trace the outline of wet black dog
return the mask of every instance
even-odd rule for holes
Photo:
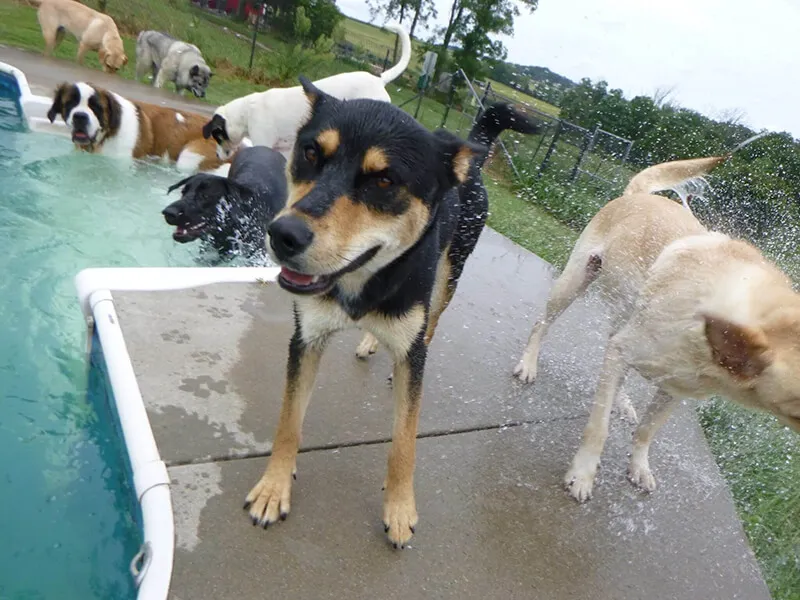
[[[161,211],[167,223],[176,227],[172,238],[181,243],[202,239],[208,242],[223,256],[235,254],[254,255],[263,252],[267,226],[271,219],[285,206],[287,194],[285,170],[286,161],[282,154],[264,146],[255,146],[239,150],[233,160],[227,177],[199,173],[180,181],[169,188],[168,193],[183,186],[181,198]]]
[[[475,247],[488,215],[488,203],[480,172],[490,145],[505,128],[532,134],[536,126],[508,105],[490,106],[477,120],[467,141],[441,130],[432,134],[405,112],[387,102],[363,99],[340,101],[300,78],[311,109],[309,119],[298,132],[288,172],[291,188],[286,206],[268,226],[270,255],[281,268],[277,283],[294,296],[295,331],[290,343],[282,408],[269,463],[263,477],[248,494],[245,505],[254,523],[265,527],[288,516],[303,420],[324,350],[333,333],[356,326],[372,334],[393,356],[394,420],[383,504],[383,522],[389,541],[396,547],[404,547],[416,529],[417,513],[413,487],[416,437],[427,349],[440,316],[452,298],[466,260]]]

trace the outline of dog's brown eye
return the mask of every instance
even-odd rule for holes
[[[392,183],[392,181],[387,177],[384,176],[377,179],[377,183],[378,187],[382,189],[386,189],[390,187]]]
[[[307,147],[304,151],[304,155],[306,160],[313,165],[315,165],[317,161],[317,151],[312,147]]]

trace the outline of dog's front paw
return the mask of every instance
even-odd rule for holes
[[[633,457],[628,468],[628,478],[631,483],[643,491],[649,493],[655,490],[656,486],[656,481],[649,466],[649,462],[645,457],[644,459]]]
[[[249,514],[254,525],[260,525],[266,529],[271,524],[279,520],[285,520],[290,511],[290,501],[292,480],[296,472],[295,468],[287,469],[269,469],[248,494],[244,506],[245,510],[249,509]]]
[[[383,515],[384,528],[389,541],[395,549],[403,549],[415,532],[415,528],[418,521],[418,517],[413,496],[404,500],[390,500],[384,502]]]
[[[598,459],[594,457],[582,455],[580,451],[574,459],[571,467],[565,476],[564,481],[564,485],[571,496],[580,503],[586,502],[591,498],[593,487],[595,477],[599,463]]]
[[[523,383],[529,384],[535,380],[537,375],[537,367],[536,363],[530,364],[529,363],[524,356],[515,367],[512,374]]]
[[[373,354],[377,352],[378,348],[378,340],[371,334],[367,332],[364,335],[356,350],[356,356],[360,359],[366,359]]]

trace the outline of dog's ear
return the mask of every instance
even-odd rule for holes
[[[440,149],[441,163],[446,171],[445,175],[449,183],[454,186],[464,183],[467,179],[472,161],[481,158],[489,151],[485,146],[466,141],[451,133],[444,130],[438,130],[434,134]]]
[[[167,193],[168,194],[175,190],[176,189],[183,186],[184,185],[194,178],[194,174],[174,184],[168,188]]]
[[[711,349],[713,360],[718,364],[728,370],[734,378],[741,380],[748,380],[759,376],[772,361],[772,355],[766,335],[761,329],[744,326],[715,316],[703,315],[705,330],[705,335]]]
[[[196,76],[199,72],[199,68],[197,65],[193,65],[190,69],[190,76]]]
[[[64,98],[70,86],[71,85],[65,82],[59,85],[56,89],[53,102],[47,114],[48,119],[52,124],[57,116],[60,115],[64,117],[63,113],[64,105]]]
[[[226,121],[224,117],[215,113],[211,120],[204,125],[202,129],[203,138],[208,139],[217,131],[221,132],[223,138],[227,138],[226,125]],[[216,140],[218,136],[214,136]]]
[[[333,97],[326,94],[318,88],[309,80],[304,76],[300,74],[299,80],[306,96],[312,108],[312,112],[317,111],[320,107],[334,99]]]
[[[99,95],[107,116],[107,122],[106,126],[109,131],[118,131],[121,125],[122,113],[121,107],[115,97],[108,90],[101,90]]]

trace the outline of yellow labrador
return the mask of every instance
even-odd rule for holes
[[[86,52],[90,50],[98,52],[98,57],[104,72],[114,72],[126,65],[128,61],[117,26],[111,17],[73,0],[28,0],[31,4],[38,7],[37,15],[45,42],[44,54],[49,57],[63,39],[65,31],[72,33],[79,41],[77,57],[79,63],[83,64]]]
[[[794,292],[789,278],[750,244],[706,229],[686,207],[652,192],[671,188],[683,181],[701,176],[727,159],[729,155],[672,162],[650,167],[632,179],[622,196],[602,207],[582,233],[563,272],[551,291],[544,319],[535,324],[522,358],[513,373],[525,383],[535,380],[541,340],[554,320],[594,281],[611,311],[612,329],[590,417],[579,448],[564,481],[571,495],[580,502],[589,500],[607,434],[612,403],[616,397],[625,412],[636,418],[627,398],[618,394],[626,373],[632,368],[658,387],[656,395],[636,431],[628,474],[631,482],[647,492],[656,487],[649,465],[649,449],[652,439],[678,401],[683,398],[706,399],[717,394],[742,405],[775,414],[780,421],[800,432],[800,295]]]

